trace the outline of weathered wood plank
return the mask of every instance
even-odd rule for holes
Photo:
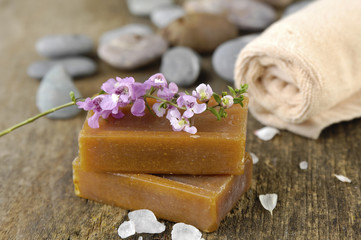
[[[204,234],[205,239],[357,239],[361,234],[361,198],[360,185],[361,155],[360,151],[361,135],[361,119],[335,125],[327,129],[317,141],[309,140],[284,131],[271,142],[262,142],[253,135],[253,131],[262,126],[250,116],[248,131],[247,149],[259,156],[260,162],[254,166],[254,176],[251,190],[242,198],[228,215],[217,232]],[[127,211],[122,209],[97,203],[76,197],[73,192],[71,162],[77,154],[77,136],[86,114],[82,114],[74,119],[61,121],[42,119],[0,139],[0,239],[118,239],[117,228],[126,217]],[[26,76],[26,68],[32,61],[42,59],[35,54],[34,43],[42,35],[55,33],[84,33],[97,40],[102,32],[130,22],[150,23],[148,19],[132,17],[127,11],[125,1],[116,0],[99,2],[95,0],[63,1],[4,1],[0,2],[0,71],[1,75],[0,100],[0,130],[37,113],[34,99],[39,82]],[[96,92],[103,81],[116,75],[123,76],[132,75],[137,79],[144,79],[159,70],[159,62],[136,72],[120,72],[99,61],[99,73],[94,77],[76,80],[76,84],[84,96],[89,96]],[[212,84],[213,88],[218,91],[225,89],[226,83],[217,77],[211,67],[210,56],[204,56],[201,80]],[[273,216],[263,209],[257,195],[272,192],[279,194],[279,200]],[[166,222],[167,230],[164,234],[154,235],[141,234],[146,239],[170,239],[172,222]],[[335,173],[345,175],[352,179],[352,184],[341,183],[331,175]],[[310,167],[306,170],[299,170],[298,163],[303,160],[308,161]],[[137,236],[128,239],[139,239]]]

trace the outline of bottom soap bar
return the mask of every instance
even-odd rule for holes
[[[237,202],[242,194],[247,191],[251,184],[252,172],[252,160],[248,153],[246,155],[245,167],[243,175],[221,175],[203,176],[181,175],[163,175],[137,174],[104,173],[85,171],[80,167],[80,159],[78,158],[73,161],[73,179],[75,187],[75,192],[77,196],[108,204],[115,205],[127,209],[148,209],[154,212],[157,217],[176,222],[182,222],[193,225],[203,231],[208,232],[217,230],[221,221]]]

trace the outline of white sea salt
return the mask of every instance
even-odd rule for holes
[[[259,138],[264,141],[268,141],[272,139],[275,135],[280,133],[281,132],[277,129],[272,127],[265,126],[267,127],[264,127],[255,131],[254,134]]]
[[[174,225],[171,233],[172,239],[173,240],[201,240],[202,234],[198,229],[191,225],[186,224],[182,223],[178,223]]]
[[[252,158],[253,164],[257,164],[258,163],[259,159],[256,155],[255,153],[251,152],[250,153],[250,154]]]
[[[143,240],[143,237],[141,236],[139,236],[138,240]]]
[[[128,213],[128,218],[129,216],[130,221],[134,222],[135,228],[135,232],[138,233],[160,233],[164,231],[165,231],[165,226],[164,224],[157,221],[157,219],[152,211],[145,209],[141,209],[143,210],[136,210]]]
[[[339,180],[343,182],[350,183],[351,183],[351,179],[348,178],[348,177],[341,175],[333,174],[333,176],[334,176]]]
[[[259,198],[262,205],[266,210],[270,211],[271,215],[273,215],[272,210],[276,207],[278,196],[277,194],[267,194],[263,195],[259,195]]]
[[[300,169],[305,170],[308,168],[308,162],[304,161],[300,162],[299,165]]]
[[[131,221],[125,221],[119,226],[118,231],[118,235],[122,238],[126,238],[135,234],[135,226],[133,222]]]

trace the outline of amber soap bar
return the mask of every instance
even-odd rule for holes
[[[228,117],[218,121],[215,116],[208,111],[194,117],[194,124],[199,131],[194,135],[184,132],[174,132],[169,122],[165,117],[159,118],[152,115],[147,111],[146,115],[142,117],[134,117],[128,109],[123,109],[125,116],[120,119],[109,118],[105,120],[100,118],[100,128],[94,129],[89,127],[86,120],[79,135],[79,153],[82,169],[89,171],[133,173],[168,174],[191,174],[195,175],[214,174],[243,174],[247,122],[248,98],[244,99],[244,108],[237,104],[227,110]],[[91,116],[89,112],[87,119]]]
[[[78,158],[73,161],[73,179],[75,188],[75,192],[77,196],[96,201],[121,207],[127,209],[148,209],[154,212],[157,217],[176,222],[183,222],[193,225],[203,231],[209,232],[214,231],[218,228],[221,221],[237,202],[242,194],[247,191],[251,184],[252,172],[252,161],[248,153],[246,157],[244,175],[215,175],[211,176],[171,175],[130,174],[110,173],[103,173],[84,170],[81,166],[81,160]]]

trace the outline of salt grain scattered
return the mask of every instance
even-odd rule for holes
[[[267,127],[264,127],[255,131],[254,134],[259,138],[264,141],[268,141],[272,139],[275,135],[280,133],[281,132],[277,129],[272,127],[265,126]]]
[[[270,211],[271,215],[273,215],[272,210],[276,207],[278,195],[276,194],[267,194],[263,195],[259,195],[259,198],[262,205],[266,210]]]
[[[135,234],[135,226],[133,222],[131,221],[125,221],[119,226],[118,231],[118,235],[122,238],[126,238]]]
[[[172,239],[173,240],[201,240],[202,234],[198,229],[191,225],[186,224],[182,223],[178,223],[174,225],[171,233]]]
[[[257,164],[259,160],[260,159],[256,156],[257,155],[251,152],[250,153],[250,154],[252,158],[253,164]]]
[[[143,240],[143,237],[141,236],[139,236],[138,240]]]
[[[308,162],[304,161],[300,162],[299,165],[300,169],[305,170],[308,168]]]
[[[341,175],[333,174],[333,176],[334,176],[339,180],[343,182],[351,183],[351,181],[348,177]]]
[[[130,220],[130,221],[134,222],[135,228],[136,233],[160,233],[164,231],[165,231],[165,226],[164,224],[157,221],[157,219],[152,211],[145,209],[141,209],[143,210],[138,210],[127,213]]]

